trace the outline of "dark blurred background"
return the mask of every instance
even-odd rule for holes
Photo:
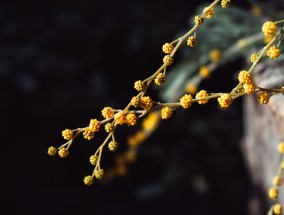
[[[53,158],[47,155],[47,148],[51,145],[58,146],[64,142],[61,136],[61,131],[66,128],[75,128],[87,125],[90,118],[99,117],[101,109],[106,106],[122,108],[134,94],[133,84],[136,80],[148,77],[160,66],[162,57],[161,48],[163,43],[173,40],[177,33],[189,27],[189,18],[195,11],[196,6],[206,2],[182,0],[171,1],[167,0],[146,1],[140,0],[106,1],[0,1],[0,103],[1,146],[0,157],[2,161],[1,182],[2,210],[9,209],[8,214],[190,214],[246,215],[250,192],[250,180],[244,164],[239,144],[242,136],[241,101],[237,102],[226,111],[220,111],[214,101],[203,107],[197,105],[188,111],[180,110],[175,112],[172,119],[163,123],[142,147],[136,163],[130,166],[127,176],[105,183],[96,183],[90,187],[86,187],[81,180],[93,171],[88,162],[88,158],[103,139],[103,135],[94,142],[88,142],[79,137],[72,148],[68,159]],[[216,90],[229,90],[232,86],[233,77],[226,71],[233,68],[237,70],[242,63],[238,61],[224,67],[209,80],[204,82],[202,86],[212,92]],[[117,138],[122,148],[128,135],[136,129],[125,128],[119,129]],[[102,163],[107,167],[112,165],[112,155],[107,151]],[[233,1],[233,4],[245,8],[251,8],[247,1]]]

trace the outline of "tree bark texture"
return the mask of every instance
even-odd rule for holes
[[[271,203],[267,196],[267,191],[272,185],[272,179],[277,173],[279,165],[281,161],[281,156],[277,149],[279,142],[284,142],[284,97],[282,94],[272,95],[268,104],[266,105],[262,105],[258,103],[256,95],[249,95],[244,98],[244,137],[242,147],[246,163],[251,176],[254,187],[252,199],[250,203],[250,214],[265,214],[265,212]],[[284,63],[282,62],[269,61],[265,63],[259,64],[254,72],[254,81],[257,86],[265,88],[281,88],[284,84]],[[279,198],[280,202],[284,203],[284,190],[282,186],[280,189]]]

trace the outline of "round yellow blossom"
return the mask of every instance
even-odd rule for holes
[[[88,140],[90,140],[94,138],[94,132],[89,128],[85,128],[85,129],[83,133],[84,138]]]
[[[48,149],[48,152],[47,153],[51,156],[55,156],[57,154],[57,150],[54,146],[50,146]]]
[[[217,98],[219,104],[221,108],[228,108],[232,102],[233,100],[233,99],[230,94],[226,93],[222,94],[221,95],[218,99]]]
[[[213,7],[206,12],[205,12],[208,8],[209,7],[205,7],[203,11],[203,13],[206,13],[204,14],[205,18],[211,19],[209,18],[212,18],[214,16],[214,12],[215,12]]]
[[[282,86],[281,89],[282,95],[284,95],[284,86]]]
[[[275,22],[269,21],[268,21],[264,23],[262,27],[262,31],[266,37],[273,37],[275,34],[277,30],[277,26]]]
[[[198,92],[195,97],[197,98],[195,99],[201,99],[197,102],[200,104],[205,104],[210,100],[208,99],[202,99],[204,98],[208,96],[209,96],[207,92],[208,91],[202,90]]]
[[[267,52],[267,56],[272,59],[275,59],[279,57],[281,53],[280,49],[279,49],[275,46],[271,46]]]
[[[156,80],[154,80],[157,85],[161,85],[166,81],[166,77],[163,73],[159,73],[155,79]]]
[[[251,83],[247,83],[243,84],[243,88],[245,93],[250,94],[254,93],[256,89],[256,87],[253,82],[249,82]]]
[[[132,113],[127,113],[129,114],[126,114],[125,118],[125,122],[128,126],[132,126],[136,124],[136,115]]]
[[[147,131],[152,131],[157,125],[160,119],[159,116],[159,112],[158,114],[155,110],[154,112],[149,113],[149,115],[145,118],[144,119],[142,122],[142,128]]]
[[[257,60],[258,56],[258,54],[254,53],[253,53],[250,58],[250,61],[253,63]]]
[[[274,214],[279,215],[282,213],[282,205],[278,203],[273,206],[273,210]]]
[[[187,41],[187,45],[191,47],[193,47],[197,44],[197,40],[195,36],[190,36]]]
[[[94,155],[93,155],[91,156],[90,156],[89,160],[91,164],[92,165],[96,165],[98,160],[98,156]]]
[[[268,93],[264,91],[262,91],[258,93],[257,98],[260,104],[268,104],[268,103],[270,99],[270,97]]]
[[[282,154],[284,154],[284,142],[280,142],[282,143],[279,143],[278,147],[278,151]]]
[[[163,59],[163,63],[168,66],[172,64],[173,64],[174,60],[172,56],[168,55],[165,55]]]
[[[282,178],[278,176],[275,176],[272,181],[275,186],[280,186],[282,183]]]
[[[109,141],[108,147],[110,151],[116,151],[118,147],[118,143],[115,141],[111,141],[110,143]]]
[[[180,97],[180,102],[182,107],[185,109],[189,108],[192,104],[193,97],[191,95],[187,94],[185,94],[181,99]]]
[[[174,49],[174,46],[170,43],[165,43],[162,47],[162,51],[166,54],[171,54]]]
[[[168,107],[163,107],[161,111],[161,118],[164,119],[169,119],[172,115],[172,109]]]
[[[60,148],[58,152],[58,153],[61,158],[65,158],[69,155],[69,151],[65,148]]]
[[[246,70],[242,70],[242,72],[241,70],[238,76],[238,79],[240,83],[251,83],[252,81],[251,74],[249,74]]]
[[[97,179],[102,179],[104,175],[104,170],[102,169],[99,169],[95,170],[94,174]]]
[[[152,108],[153,104],[153,103],[152,99],[148,96],[144,97],[141,97],[139,103],[140,103],[140,107],[141,107],[145,110],[150,110]]]
[[[222,56],[222,55],[221,51],[217,49],[214,49],[210,51],[209,56],[209,57],[212,62],[216,62],[220,60]]]
[[[114,112],[115,113],[113,108],[109,107],[105,107],[101,112],[103,117],[107,119],[110,118],[112,118],[114,116]]]
[[[272,199],[279,197],[278,196],[279,191],[278,190],[277,188],[270,188],[268,192],[268,197]]]
[[[132,106],[136,107],[140,106],[139,105],[140,98],[138,96],[134,96],[131,100],[131,102],[130,102]]]
[[[108,133],[112,132],[114,128],[113,124],[111,123],[106,123],[105,127],[105,131]]]
[[[211,72],[209,68],[206,66],[202,66],[199,70],[199,74],[202,78],[206,78],[205,79],[210,77]]]
[[[116,114],[114,115],[116,116],[114,116],[116,124],[121,125],[123,125],[125,121],[125,116],[124,112],[120,112]]]
[[[134,88],[138,91],[142,91],[144,88],[144,83],[140,80],[136,81],[134,84]]]
[[[62,135],[65,140],[71,140],[73,137],[73,131],[69,129],[64,129],[66,130],[62,131]]]
[[[84,181],[83,179],[84,184],[89,186],[93,184],[94,180],[92,176],[89,175],[89,176],[84,177]]]
[[[195,84],[189,83],[187,85],[186,83],[185,90],[186,92],[192,95],[196,93],[197,91],[197,86]]]
[[[196,15],[194,20],[195,24],[199,26],[200,25],[204,23],[204,18],[198,15],[197,16]]]
[[[91,119],[90,122],[89,127],[92,132],[98,132],[101,124],[99,123],[101,122],[96,119]]]
[[[222,8],[227,8],[231,5],[231,1],[229,0],[222,0],[221,3]]]

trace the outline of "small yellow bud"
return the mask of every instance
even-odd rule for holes
[[[112,151],[116,151],[118,147],[118,143],[115,141],[111,141],[108,145],[109,150]]]
[[[216,62],[220,60],[222,56],[222,55],[221,51],[217,49],[214,49],[210,51],[209,56],[209,57],[212,62]]]
[[[102,169],[98,169],[94,171],[96,172],[94,174],[97,179],[102,179],[104,175],[104,170]]]
[[[154,80],[157,85],[161,85],[164,84],[165,80],[166,82],[166,77],[163,73],[159,73],[155,79],[156,80]]]
[[[202,66],[199,70],[199,75],[203,78],[205,79],[209,78],[211,73],[210,69],[206,66]]]
[[[282,213],[282,205],[278,203],[273,206],[273,210],[274,214],[279,215]]]
[[[84,184],[89,186],[93,184],[94,180],[92,176],[88,175],[90,176],[86,176],[83,181],[84,181]]]
[[[282,154],[284,154],[284,142],[280,142],[282,143],[279,143],[278,147],[278,151]]]
[[[197,44],[197,40],[195,36],[190,36],[187,41],[187,45],[191,47],[193,47]]]
[[[171,54],[174,49],[174,46],[170,43],[165,43],[162,47],[162,51],[166,54]]]
[[[267,56],[272,59],[276,59],[280,56],[281,52],[280,49],[279,49],[275,46],[271,46],[267,52]]]
[[[47,153],[51,156],[55,156],[57,153],[57,149],[54,147],[52,146],[48,148],[48,152]]]
[[[278,193],[279,193],[277,188],[270,188],[268,192],[268,197],[272,199],[274,199],[278,197]]]
[[[209,96],[207,92],[208,91],[202,90],[200,91],[196,94],[195,98],[199,100],[198,103],[201,104],[206,104],[209,100],[210,99],[205,98]]]
[[[144,85],[142,81],[140,80],[136,81],[134,84],[134,88],[138,91],[142,91],[144,89]]]
[[[180,102],[182,107],[185,109],[189,108],[192,104],[192,100],[193,100],[192,96],[188,94],[185,94],[181,99],[180,97]]]
[[[98,160],[98,156],[94,155],[93,155],[91,156],[90,156],[89,160],[91,164],[92,165],[96,165]]]
[[[164,119],[169,119],[172,115],[172,109],[168,107],[163,107],[161,111],[161,118]]]
[[[275,176],[272,181],[275,186],[280,186],[282,183],[282,178],[278,176]]]
[[[171,55],[166,55],[165,57],[164,55],[163,62],[164,64],[168,66],[172,64],[173,64],[174,60],[173,57],[169,56]]]
[[[221,7],[223,8],[227,8],[231,5],[231,1],[229,0],[222,0],[221,3]]]
[[[69,151],[65,148],[60,148],[58,152],[58,153],[61,158],[65,158],[69,155]]]
[[[275,34],[278,28],[277,27],[276,23],[271,21],[268,21],[264,23],[262,27],[262,32],[264,33],[265,37],[270,37],[270,38],[274,37]]]
[[[66,130],[62,131],[62,135],[65,140],[71,140],[73,137],[73,131],[69,129],[64,129]]]
[[[214,10],[213,6],[212,8],[208,10],[208,7],[205,7],[203,11],[203,13],[206,13],[204,14],[205,18],[211,19],[209,18],[212,18],[214,15]],[[209,10],[206,12],[204,11]]]
[[[204,18],[198,15],[197,17],[196,15],[194,21],[196,25],[200,25],[204,23]]]

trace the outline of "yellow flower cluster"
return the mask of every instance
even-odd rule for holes
[[[269,198],[274,199],[278,197],[279,192],[277,188],[270,188],[268,192],[268,194]]]
[[[115,127],[111,124],[113,123],[106,123],[105,127],[105,131],[108,133],[112,132],[114,128]]]
[[[268,21],[264,23],[262,27],[262,31],[266,38],[267,37],[272,38],[276,33],[278,28],[277,27],[276,23],[271,21]]]
[[[168,66],[172,64],[173,64],[174,60],[172,56],[168,55],[165,55],[163,59],[163,63]]]
[[[48,148],[48,152],[47,153],[51,156],[55,156],[57,153],[57,149],[55,147],[51,146]]]
[[[134,96],[131,100],[131,102],[130,102],[132,106],[137,107],[139,106],[140,102],[140,98],[138,96]]]
[[[113,108],[109,107],[105,107],[101,112],[103,117],[107,119],[111,118],[114,116],[114,112],[115,113]]]
[[[140,80],[136,81],[134,84],[134,88],[138,91],[142,91],[144,89],[144,85],[142,81]]]
[[[169,107],[163,107],[161,111],[161,118],[164,119],[169,119],[172,115],[172,109]]]
[[[276,59],[280,56],[281,52],[280,49],[279,49],[275,46],[271,46],[267,52],[267,56],[272,59]]]
[[[187,41],[187,45],[191,47],[193,47],[197,44],[197,40],[195,36],[190,36]]]
[[[152,99],[148,96],[144,97],[141,97],[139,102],[141,107],[145,110],[150,110],[152,108],[153,104],[153,103]]]
[[[217,49],[214,49],[210,51],[209,56],[209,57],[212,62],[216,62],[220,60],[222,56],[222,55],[221,51]]]
[[[281,142],[278,146],[278,151],[282,154],[284,154],[284,142]]]
[[[96,165],[98,160],[98,156],[94,155],[90,156],[89,160],[92,165]]]
[[[272,181],[272,183],[276,186],[280,186],[282,184],[282,180],[281,177],[277,176],[275,176]]]
[[[166,77],[163,73],[159,73],[155,79],[156,80],[154,80],[157,85],[161,85],[166,81]]]
[[[221,3],[222,8],[227,8],[231,5],[231,1],[229,0],[222,0]]]
[[[73,131],[69,129],[64,129],[66,130],[62,131],[62,135],[65,140],[71,140],[73,137]]]
[[[85,139],[90,140],[94,138],[94,133],[96,132],[94,132],[88,127],[84,129],[83,135]]]
[[[61,158],[65,158],[69,155],[69,151],[65,148],[60,148],[58,152],[58,153]]]
[[[116,151],[118,147],[118,143],[117,142],[113,140],[114,141],[111,141],[108,145],[109,150],[112,151]]]
[[[254,53],[253,53],[250,58],[250,61],[253,63],[257,60],[258,56],[258,54]]]
[[[204,22],[204,18],[198,15],[197,17],[196,15],[194,21],[197,26],[198,24],[198,26],[203,24]]]
[[[94,180],[92,176],[88,175],[90,176],[86,176],[83,181],[84,181],[84,184],[89,186],[93,184]]]
[[[198,103],[201,104],[205,104],[210,100],[205,98],[209,96],[207,92],[208,91],[202,90],[200,91],[196,94],[195,98],[198,99]]]
[[[243,84],[243,88],[245,93],[249,94],[254,93],[256,88],[252,80],[252,78],[250,74],[245,70],[243,70],[239,73],[238,78],[239,82]]]
[[[273,210],[274,214],[279,215],[282,213],[282,205],[278,203],[277,203],[273,206]]]
[[[128,126],[132,126],[136,124],[136,115],[132,113],[127,113],[129,114],[126,114],[125,118],[125,122]]]
[[[222,94],[221,95],[218,99],[217,98],[219,104],[221,108],[228,108],[232,102],[233,100],[230,94],[226,93]]]
[[[99,121],[96,119],[92,119],[90,120],[89,129],[93,132],[99,132],[100,126],[100,121]]]
[[[205,18],[211,19],[209,18],[212,18],[214,15],[214,11],[215,13],[213,6],[212,8],[208,10],[208,7],[205,7],[203,11],[203,13],[206,13],[204,14]],[[206,11],[208,12],[205,12]]]
[[[211,72],[209,68],[207,66],[204,66],[200,67],[199,71],[199,75],[203,78],[205,79],[210,77]]]
[[[162,51],[166,54],[171,54],[174,49],[174,46],[170,43],[165,43],[162,47]]]
[[[257,98],[260,104],[268,104],[268,103],[270,99],[270,97],[268,93],[264,91],[262,91],[258,93]]]
[[[121,125],[123,125],[125,121],[124,117],[125,119],[125,113],[124,112],[120,112],[116,114],[114,115],[116,116],[114,116],[116,124]]]
[[[180,102],[181,106],[185,109],[189,108],[192,104],[193,97],[191,95],[187,94],[185,94],[181,99],[180,97]]]
[[[104,170],[102,169],[99,169],[95,170],[94,174],[97,179],[102,179],[104,175]]]

